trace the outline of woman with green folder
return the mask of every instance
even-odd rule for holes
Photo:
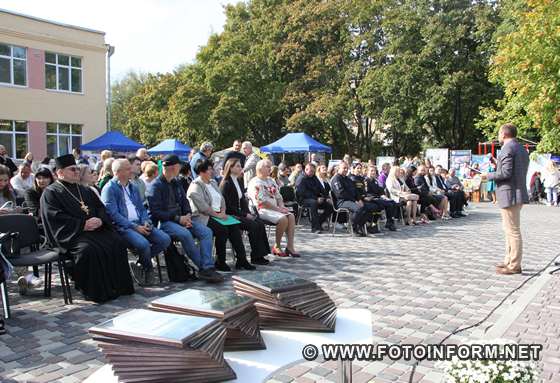
[[[240,222],[231,216],[225,215],[226,207],[224,198],[221,194],[214,177],[213,165],[210,160],[205,159],[197,162],[194,171],[198,176],[190,185],[187,194],[192,210],[192,219],[199,222],[207,225],[214,233],[217,258],[215,266],[217,270],[224,272],[232,272],[226,261],[226,243],[229,238],[236,255],[236,269],[255,270],[256,268],[247,261],[245,250],[241,235]]]

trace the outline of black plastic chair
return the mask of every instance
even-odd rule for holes
[[[59,270],[65,303],[72,303],[68,278],[59,249],[40,248],[43,242],[41,237],[38,225],[34,217],[27,215],[19,214],[7,215],[0,216],[0,233],[17,233],[17,235],[12,236],[11,240],[3,244],[3,253],[14,267],[44,266],[44,293],[45,297],[51,297],[52,271],[52,263],[56,262]],[[29,250],[24,252],[21,250]]]

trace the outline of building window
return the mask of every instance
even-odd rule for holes
[[[45,54],[45,88],[53,90],[64,91],[78,93],[82,93],[82,59],[78,57],[47,52]]]
[[[23,121],[0,120],[0,145],[4,145],[9,157],[17,159],[23,159],[28,151],[28,133],[27,122]]]
[[[27,53],[26,48],[4,44],[0,43],[0,83],[14,85],[23,86],[27,86]]]
[[[82,142],[82,125],[61,123],[47,123],[47,155],[52,158],[54,158],[66,154],[70,154],[74,148],[79,148]]]

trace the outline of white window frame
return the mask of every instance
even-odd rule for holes
[[[70,152],[66,154],[71,154],[73,149],[75,149],[72,144],[72,140],[75,136],[80,138],[80,146],[83,139],[83,124],[59,123],[46,123],[48,124],[52,124],[56,125],[56,133],[49,133],[47,125],[47,146],[48,144],[48,136],[56,137],[56,153],[54,153],[55,157],[61,156],[62,155],[60,150],[61,146],[61,140],[66,140],[67,143],[70,139]],[[60,133],[60,125],[69,125],[70,129],[70,133]],[[77,134],[73,133],[73,128],[79,126],[81,127],[81,133]],[[48,152],[48,146],[47,149]]]
[[[50,91],[67,93],[76,94],[84,94],[84,87],[83,64],[83,57],[60,53],[53,52],[49,51],[45,51],[45,90]],[[69,74],[68,82],[69,90],[59,89],[59,68],[65,68],[68,70]],[[46,70],[47,66],[55,67],[55,77],[56,89],[50,88],[47,87],[47,81]],[[72,69],[76,69],[80,71],[81,90],[77,92],[72,90]],[[68,65],[58,64],[59,56],[66,56],[69,58]],[[46,54],[51,54],[55,55],[55,63],[50,63],[46,61]],[[72,66],[72,58],[80,59],[81,63],[81,67],[76,67]]]
[[[24,156],[29,152],[29,125],[27,121],[15,120],[1,120],[6,121],[10,123],[11,127],[11,131],[7,131],[0,128],[0,135],[11,135],[11,144],[12,148],[11,152],[13,153],[13,159],[22,160],[23,158],[16,157],[17,155],[16,136],[18,135],[26,137],[26,144],[27,148],[26,148]],[[24,132],[16,131],[15,124],[16,126],[16,122],[19,123],[25,123],[26,127],[26,131]]]
[[[28,72],[28,67],[27,63],[28,51],[26,47],[19,46],[0,42],[0,44],[8,46],[10,49],[10,56],[0,54],[0,58],[6,59],[10,59],[10,82],[0,82],[0,85],[5,86],[25,88],[29,87],[28,86],[29,79]],[[25,64],[25,85],[15,84],[14,81],[14,60],[19,61],[23,61]],[[25,53],[25,58],[20,58],[14,57],[13,52],[13,47],[24,49]]]

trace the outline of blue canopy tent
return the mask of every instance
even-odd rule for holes
[[[108,150],[122,152],[133,152],[144,146],[131,139],[127,137],[120,132],[116,131],[110,131],[85,144],[81,145],[79,149],[86,151],[95,151]]]
[[[320,143],[304,133],[289,133],[280,139],[259,149],[263,152],[273,153],[296,153],[319,152],[331,153],[332,151],[331,147]]]
[[[183,143],[176,139],[166,139],[157,145],[147,150],[150,155],[173,154],[180,156],[187,156],[191,150],[189,146]]]

